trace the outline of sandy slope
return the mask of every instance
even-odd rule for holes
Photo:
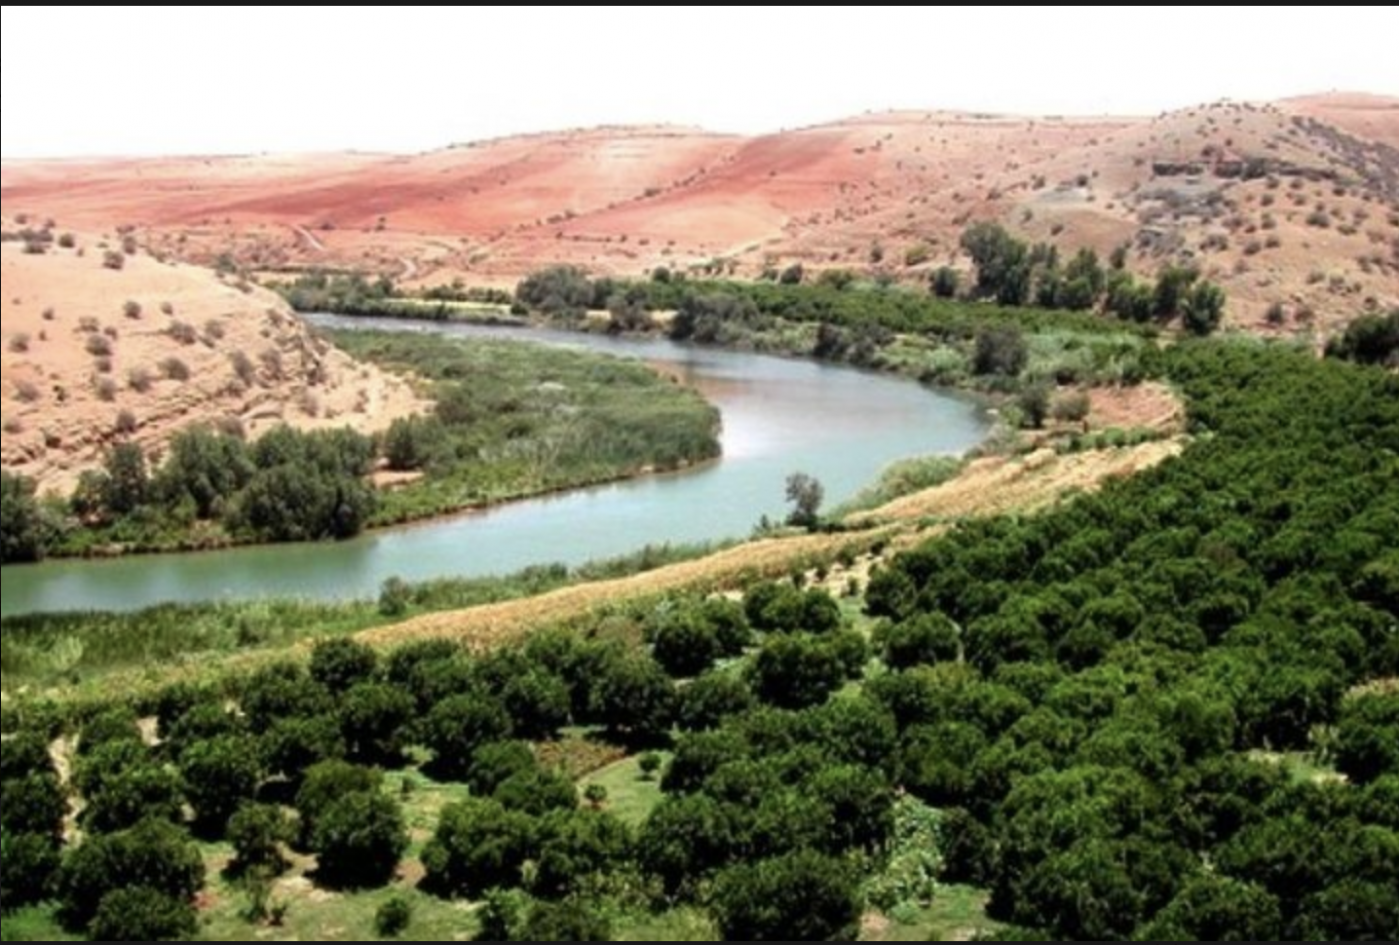
[[[0,412],[4,429],[0,457],[6,470],[37,478],[46,490],[69,490],[81,472],[98,464],[106,446],[132,438],[156,458],[172,433],[196,422],[242,429],[253,436],[283,422],[304,428],[350,425],[365,432],[384,428],[394,417],[421,409],[407,382],[355,364],[348,356],[317,339],[270,293],[222,281],[206,269],[160,262],[142,253],[125,259],[119,272],[105,267],[103,241],[80,237],[74,250],[51,248],[46,255],[30,255],[17,243],[5,243],[0,253],[3,300]]]
[[[1235,322],[1259,331],[1327,330],[1365,308],[1399,303],[1399,98],[1331,94],[1267,105],[1221,103],[1148,118],[1031,118],[935,112],[883,113],[747,139],[673,127],[607,128],[502,139],[415,156],[344,155],[5,164],[0,189],[6,207],[93,228],[135,227],[142,241],[171,255],[207,263],[223,257],[255,270],[322,265],[367,268],[418,283],[506,284],[544,263],[573,262],[600,272],[635,274],[663,265],[681,269],[716,264],[745,276],[798,261],[812,268],[849,267],[915,280],[942,263],[962,264],[956,239],[970,220],[997,219],[1029,238],[1054,240],[1065,248],[1132,246],[1131,266],[1152,273],[1166,261],[1193,260],[1232,291]],[[1268,325],[1263,315],[1275,302],[1284,304],[1284,324]],[[1251,161],[1266,174],[1243,181],[1236,172]]]

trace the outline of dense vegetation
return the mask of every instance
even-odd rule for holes
[[[382,437],[372,438],[347,430],[304,433],[283,426],[250,443],[238,433],[195,428],[176,435],[157,469],[136,443],[118,443],[108,452],[101,470],[85,474],[69,503],[45,504],[35,498],[33,483],[6,473],[0,481],[1,562],[34,561],[48,553],[71,555],[110,550],[192,549],[238,543],[311,541],[354,537],[366,527],[399,523],[481,505],[620,478],[648,469],[672,469],[717,456],[719,416],[700,396],[657,376],[642,364],[587,353],[500,342],[455,344],[428,337],[350,333],[339,334],[335,340],[353,353],[431,381],[432,414],[396,421]],[[367,478],[380,464],[395,472],[422,473],[421,480],[388,492],[375,491]]]
[[[404,295],[387,276],[370,281],[360,273],[345,274],[319,271],[304,274],[289,282],[269,284],[298,312],[417,319],[437,321],[508,322],[496,309],[512,302],[510,293],[499,290],[467,288],[459,283],[432,288],[416,296]]]
[[[131,709],[83,717],[74,778],[60,782],[45,751],[54,729],[23,724],[4,743],[5,911],[52,895],[63,923],[86,934],[188,934],[191,893],[204,880],[188,833],[233,840],[245,860],[278,870],[286,844],[319,854],[318,884],[331,889],[382,887],[406,851],[400,770],[411,767],[456,790],[429,823],[421,889],[443,900],[483,900],[481,940],[609,940],[644,913],[702,916],[727,939],[852,939],[867,905],[894,914],[935,900],[945,882],[984,887],[1008,938],[1064,940],[1393,940],[1399,933],[1399,693],[1399,378],[1266,346],[1193,343],[1169,353],[1165,366],[1188,398],[1195,441],[1181,458],[1035,518],[972,522],[897,558],[872,579],[860,621],[823,592],[788,583],[751,586],[742,602],[683,597],[617,611],[578,633],[542,633],[519,647],[473,657],[447,643],[416,644],[383,657],[344,641],[319,646],[308,663],[271,664],[226,690],[169,689],[141,710],[158,718],[160,745],[142,742]],[[636,755],[668,749],[660,799],[632,820],[610,811],[606,791],[579,789],[544,757],[579,730]],[[60,850],[57,828],[70,791],[88,801],[83,843]],[[1290,761],[1302,754],[1338,776],[1318,777]]]
[[[430,417],[397,421],[382,439],[384,457],[391,470],[424,473],[423,480],[386,494],[374,524],[390,524],[473,506],[617,479],[649,469],[674,469],[718,457],[719,414],[697,394],[662,378],[642,363],[578,351],[508,342],[452,343],[434,335],[342,332],[334,334],[335,343],[356,357],[431,381],[436,408]]]
[[[903,287],[863,283],[813,285],[700,281],[669,276],[633,283],[591,278],[579,270],[561,267],[540,272],[519,284],[519,307],[571,328],[592,327],[582,316],[602,301],[610,312],[609,331],[655,331],[655,313],[674,313],[661,321],[671,339],[816,359],[903,374],[931,384],[994,392],[1013,392],[1043,386],[1141,381],[1153,368],[1147,338],[1154,327],[1128,324],[1090,314],[1011,307],[939,298]]]

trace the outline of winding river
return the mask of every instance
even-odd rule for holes
[[[682,474],[649,477],[381,532],[340,544],[251,548],[199,554],[136,557],[107,561],[61,561],[4,569],[0,585],[0,616],[64,610],[132,610],[163,602],[278,597],[340,599],[373,597],[391,575],[417,581],[440,577],[506,574],[530,565],[557,562],[569,565],[626,554],[648,544],[685,543],[746,537],[762,515],[778,517],[784,513],[784,482],[789,473],[804,470],[823,481],[829,505],[850,499],[894,460],[917,455],[962,453],[985,438],[989,424],[981,409],[964,398],[930,391],[907,380],[818,363],[683,346],[666,341],[603,338],[524,329],[437,325],[314,316],[310,320],[319,326],[431,332],[457,338],[503,338],[584,347],[614,355],[641,358],[702,391],[723,412],[723,460]]]

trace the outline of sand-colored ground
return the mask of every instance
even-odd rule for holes
[[[672,127],[606,128],[500,139],[416,156],[352,155],[4,163],[0,191],[8,212],[28,212],[99,232],[125,225],[160,252],[200,262],[231,261],[252,271],[321,266],[369,269],[420,287],[449,282],[505,286],[541,265],[569,261],[602,273],[641,274],[659,266],[730,271],[746,276],[799,261],[811,269],[850,267],[913,281],[944,262],[965,267],[956,239],[971,220],[997,219],[1027,238],[1053,240],[1063,248],[1131,246],[1130,266],[1149,274],[1168,261],[1192,261],[1231,291],[1233,324],[1263,334],[1329,332],[1366,308],[1399,305],[1399,98],[1329,94],[1261,105],[1221,103],[1145,118],[1012,117],[942,112],[877,113],[815,127],[747,138]]]
[[[20,242],[5,243],[0,251],[3,316],[0,320],[0,417],[4,418],[0,454],[5,470],[36,478],[45,490],[67,492],[84,470],[97,466],[110,445],[127,440],[139,443],[154,460],[173,433],[193,424],[240,430],[253,437],[283,422],[301,428],[350,426],[367,433],[385,428],[395,418],[424,408],[407,382],[358,363],[311,334],[276,296],[191,266],[162,262],[142,253],[125,257],[119,243],[79,236],[71,250],[52,246],[43,256],[26,253]],[[107,268],[108,252],[120,256],[121,269]]]

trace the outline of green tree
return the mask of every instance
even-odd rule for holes
[[[497,700],[485,694],[453,696],[436,705],[419,726],[418,737],[435,755],[430,768],[437,777],[452,780],[466,780],[477,765],[477,750],[510,739],[513,729],[510,718]]]
[[[97,915],[100,905],[109,894],[123,890],[149,889],[183,903],[191,903],[204,884],[205,868],[200,852],[184,832],[167,823],[151,819],[126,832],[89,838],[69,853],[55,881],[60,920],[72,931],[86,931]]]
[[[789,856],[731,868],[720,875],[713,891],[713,912],[726,941],[808,941],[855,940],[861,913],[859,881],[847,863],[810,852],[800,852]]]
[[[168,507],[176,508],[186,501],[192,503],[197,517],[202,520],[218,519],[224,515],[233,499],[248,483],[255,471],[245,443],[237,438],[221,435],[204,428],[194,428],[179,433],[171,440],[168,454],[156,479],[156,491]]]
[[[626,825],[612,815],[596,810],[576,810],[551,813],[540,826],[542,842],[531,887],[532,893],[543,898],[555,900],[586,892],[599,879],[628,862],[632,849],[632,836]]]
[[[341,889],[369,889],[382,887],[392,879],[410,842],[399,802],[380,793],[356,792],[335,800],[318,815],[311,837],[311,848],[318,858],[317,880],[328,886]]]
[[[672,724],[676,698],[674,684],[661,667],[650,657],[620,654],[604,663],[603,674],[596,682],[593,708],[595,717],[615,733],[643,744],[655,741],[663,736]]]
[[[32,480],[0,471],[0,564],[38,561],[44,556],[51,534],[36,498],[36,485]]]
[[[245,803],[254,798],[263,776],[256,743],[251,738],[232,736],[194,744],[184,754],[180,761],[180,769],[189,802],[194,811],[194,822],[198,833],[211,838],[221,838],[225,835],[230,818]]]
[[[312,651],[309,670],[312,679],[332,694],[341,695],[361,684],[373,682],[378,671],[378,657],[374,650],[366,645],[347,638],[337,638],[317,643]]]
[[[753,690],[761,701],[778,707],[796,709],[817,705],[824,701],[846,681],[847,669],[838,650],[830,641],[799,634],[795,635],[774,635],[766,641],[754,661],[750,673]]]
[[[882,625],[877,631],[875,641],[886,664],[895,669],[904,669],[919,665],[930,665],[958,660],[961,647],[960,632],[954,623],[943,614],[923,614],[899,623]]]
[[[62,838],[63,821],[68,811],[68,798],[63,785],[56,774],[42,772],[4,781],[0,788],[0,827],[11,836],[36,835],[48,837],[56,841]]]
[[[91,833],[112,833],[129,829],[146,819],[155,818],[178,824],[183,821],[184,794],[180,777],[164,766],[151,761],[122,768],[103,779],[100,789],[87,792],[81,819],[84,829]]]
[[[824,487],[818,480],[804,473],[794,473],[788,477],[786,484],[787,502],[793,506],[787,521],[793,526],[814,529],[819,523],[819,512],[825,496]]]
[[[367,683],[356,686],[344,694],[340,701],[339,717],[348,759],[359,763],[392,767],[401,763],[405,731],[414,718],[414,701],[409,694],[394,686],[376,683]]]
[[[526,862],[537,854],[535,823],[532,818],[524,814],[508,810],[495,801],[473,799],[445,808],[434,836],[424,849],[425,886],[438,895],[454,897],[478,897],[492,889],[512,889],[521,886]]]
[[[1136,938],[1141,941],[1199,941],[1234,942],[1279,940],[1282,932],[1282,916],[1278,900],[1264,889],[1223,876],[1203,874],[1193,879],[1180,893]]]
[[[12,835],[8,830],[0,831],[0,914],[8,915],[19,909],[45,901],[50,895],[54,878],[61,864],[59,843],[51,836],[28,834]]]
[[[1327,357],[1344,359],[1367,365],[1387,365],[1392,367],[1399,363],[1399,308],[1384,315],[1366,315],[1352,321],[1341,336],[1332,339],[1327,346]]]
[[[195,937],[198,925],[196,912],[192,900],[182,900],[165,892],[145,887],[135,887],[115,890],[104,896],[97,908],[90,930],[92,940],[104,942],[190,941]]]
[[[948,266],[941,266],[933,273],[931,283],[933,294],[939,299],[952,299],[956,297],[960,288],[960,274],[954,269]]]
[[[973,357],[973,372],[979,376],[993,376],[1011,378],[1019,376],[1028,362],[1029,352],[1027,343],[1021,330],[1012,326],[998,326],[981,329],[977,332]]]
[[[283,845],[293,842],[295,832],[282,809],[273,805],[251,803],[240,807],[229,822],[228,839],[235,852],[235,857],[229,868],[231,873],[241,876],[258,870],[269,876],[279,876],[286,870],[288,863],[282,851]]]
[[[742,678],[729,673],[711,672],[699,677],[680,692],[677,718],[680,728],[686,731],[703,731],[719,727],[726,719],[746,713],[757,704],[751,690]]]
[[[309,846],[319,821],[326,811],[339,799],[352,794],[365,793],[372,794],[381,791],[383,779],[381,772],[332,759],[316,765],[307,771],[296,799],[296,808],[300,815],[302,843]]]
[[[655,632],[653,652],[658,663],[672,676],[678,678],[694,678],[710,668],[720,653],[720,643],[713,627],[694,609],[686,608],[668,615]]]
[[[151,484],[146,457],[141,447],[133,443],[122,443],[111,449],[104,460],[100,494],[102,505],[107,513],[118,518],[131,514],[148,503],[151,497]]]
[[[413,911],[411,904],[401,896],[395,896],[383,903],[375,914],[375,932],[381,938],[396,938],[402,935],[412,923]]]
[[[1183,322],[1187,331],[1198,336],[1206,336],[1212,334],[1219,326],[1223,318],[1226,301],[1226,295],[1222,288],[1212,282],[1202,281],[1194,285],[1184,300],[1182,307]]]

